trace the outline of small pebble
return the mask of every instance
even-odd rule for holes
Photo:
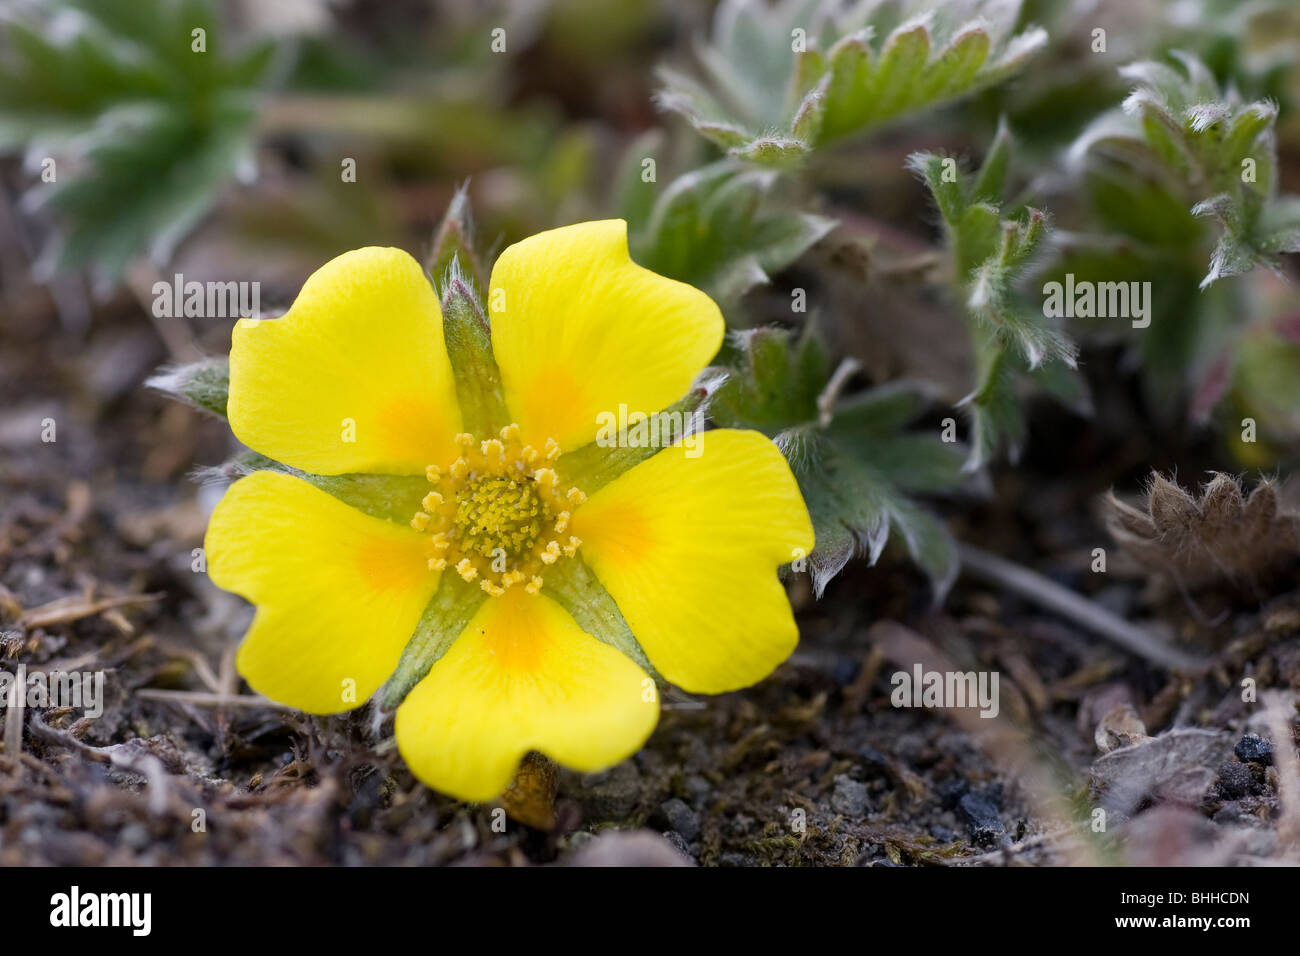
[[[604,867],[616,866],[635,867],[668,866],[693,866],[693,861],[683,856],[673,844],[659,835],[646,830],[631,831],[605,831],[595,839],[585,843],[568,858],[569,865]]]
[[[1254,786],[1254,778],[1249,768],[1241,763],[1229,760],[1220,765],[1217,786],[1219,795],[1227,800],[1239,799],[1249,794]]]
[[[674,846],[681,855],[688,858],[693,858],[688,844],[685,838],[679,833],[674,830],[670,830],[664,834],[664,839]]]
[[[616,821],[624,819],[632,813],[640,800],[642,789],[641,778],[636,765],[630,761],[625,761],[606,771],[584,778],[581,798],[585,817],[592,821]]]
[[[939,786],[938,791],[942,808],[946,810],[955,809],[963,796],[969,792],[969,783],[957,777],[944,782]]]
[[[683,800],[674,797],[662,802],[652,822],[677,833],[687,842],[695,840],[700,835],[700,826],[698,818],[695,813]]]
[[[1272,764],[1274,751],[1272,743],[1256,734],[1248,733],[1242,737],[1234,749],[1236,756],[1244,763],[1259,763],[1267,766]]]
[[[875,773],[886,773],[889,765],[889,760],[883,753],[867,745],[860,746],[857,752],[862,762],[863,767]]]
[[[151,841],[150,833],[144,825],[137,823],[132,823],[123,828],[119,836],[119,842],[125,846],[138,850],[148,845]]]
[[[958,811],[966,821],[972,842],[983,847],[994,846],[1005,834],[1005,830],[998,815],[996,806],[993,801],[982,795],[973,792],[963,795],[958,803]]]
[[[836,813],[852,819],[859,819],[867,814],[869,803],[868,789],[865,784],[854,780],[847,775],[841,774],[834,777],[834,788],[830,801],[832,810]]]
[[[713,791],[713,785],[703,776],[697,774],[686,777],[685,788],[692,801],[699,803],[707,800]]]
[[[1242,811],[1239,805],[1232,803],[1226,804],[1213,814],[1212,818],[1215,823],[1223,824],[1237,822],[1242,816]]]

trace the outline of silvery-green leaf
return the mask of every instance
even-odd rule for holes
[[[814,589],[818,595],[855,553],[875,563],[895,531],[910,555],[930,577],[937,598],[950,586],[955,566],[951,540],[943,526],[907,496],[912,493],[949,492],[963,483],[962,461],[966,451],[960,444],[944,442],[939,434],[905,430],[927,405],[927,389],[914,383],[894,382],[828,403],[830,375],[828,356],[812,334],[793,340],[787,332],[759,328],[737,336],[736,360],[710,406],[714,419],[722,426],[754,428],[770,436],[782,451],[799,483],[814,526],[816,546],[808,558]]]
[[[209,0],[51,0],[42,4],[12,5],[3,25],[6,55],[0,63],[0,150],[25,147],[60,159],[60,177],[29,192],[53,218],[57,228],[44,258],[66,269],[90,266],[102,279],[117,279],[135,258],[145,253],[162,262],[211,207],[220,188],[250,167],[259,91],[268,74],[273,47],[265,43],[237,53],[229,53]],[[209,51],[197,56],[190,50],[192,30],[204,29]]]
[[[666,73],[658,102],[663,108],[682,114],[699,132],[747,162],[786,167],[815,149],[968,95],[1009,77],[1046,44],[1046,33],[1033,26],[1013,36],[1020,12],[1020,0],[970,0],[942,6],[917,0],[781,0],[726,0],[718,6],[711,38],[697,52],[705,81],[691,81],[678,72]]]
[[[666,184],[646,183],[640,187],[656,196],[648,207],[641,193],[619,211],[629,220],[629,244],[635,261],[661,274],[698,286],[723,303],[733,301],[754,286],[768,281],[770,276],[791,264],[835,226],[832,220],[792,210],[775,195],[776,180],[771,170],[748,169],[733,161],[723,161],[680,176]]]

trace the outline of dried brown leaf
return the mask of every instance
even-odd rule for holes
[[[1094,733],[1094,740],[1100,753],[1107,753],[1121,747],[1137,744],[1151,739],[1146,732],[1146,727],[1133,707],[1129,704],[1120,704],[1106,713],[1098,723]]]
[[[1139,739],[1133,743],[1110,750],[1092,764],[1090,782],[1093,799],[1111,815],[1126,819],[1148,802],[1177,804],[1196,807],[1218,774],[1216,769],[1230,749],[1232,742],[1229,736],[1219,731],[1196,728],[1175,728],[1152,738]]]
[[[1171,576],[1188,590],[1219,584],[1258,597],[1274,575],[1292,565],[1300,555],[1300,514],[1281,504],[1277,482],[1264,478],[1247,497],[1237,477],[1217,472],[1198,498],[1173,481],[1154,473],[1144,501],[1135,506],[1110,494],[1106,501],[1106,520],[1109,531],[1118,544],[1144,568]]]

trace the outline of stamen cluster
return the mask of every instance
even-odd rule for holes
[[[541,451],[520,441],[518,424],[503,427],[497,437],[480,440],[466,432],[456,436],[461,455],[445,469],[430,464],[425,474],[433,488],[424,498],[410,525],[418,531],[429,532],[433,550],[428,566],[435,571],[451,567],[466,581],[478,580],[483,591],[496,596],[521,583],[527,592],[537,594],[543,585],[543,571],[563,556],[573,558],[582,541],[567,533],[573,512],[587,497],[577,486],[564,486],[554,466],[561,447],[549,438]]]

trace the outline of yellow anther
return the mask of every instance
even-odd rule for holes
[[[563,485],[553,463],[563,451],[553,438],[538,446],[521,444],[521,428],[514,422],[485,437],[462,433],[456,436],[460,457],[445,466],[429,465],[424,474],[436,490],[427,491],[422,500],[423,510],[410,520],[413,528],[426,533],[433,546],[427,559],[429,569],[436,571],[452,568],[467,582],[476,581],[485,595],[498,596],[517,584],[533,595],[541,592],[545,567],[555,564],[562,555],[575,556],[582,541],[572,534],[573,510],[587,499],[579,489]]]

